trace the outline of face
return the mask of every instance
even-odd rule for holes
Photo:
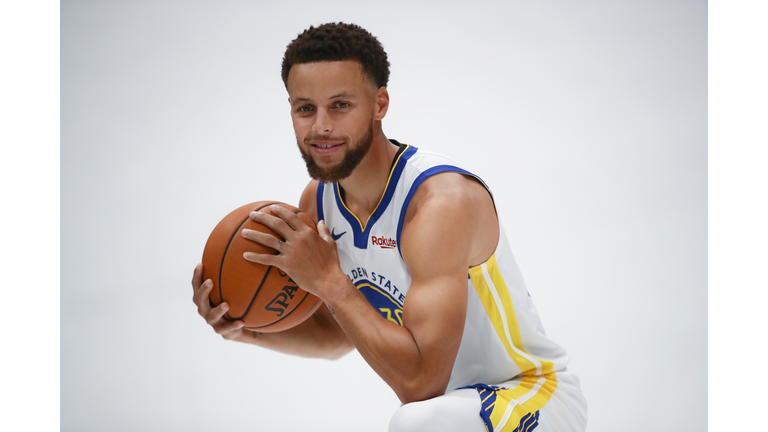
[[[377,90],[363,74],[359,64],[354,61],[336,61],[293,65],[290,71],[287,83],[292,119],[298,146],[311,177],[324,182],[335,182],[348,177],[365,157],[373,141],[374,123],[382,118],[386,108],[382,111],[377,97],[383,89]]]

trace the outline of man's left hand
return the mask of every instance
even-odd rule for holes
[[[298,215],[282,207],[272,205],[269,210],[276,216],[269,215],[263,212],[253,212],[249,215],[252,220],[269,228],[284,240],[275,237],[269,234],[247,229],[242,229],[242,236],[247,239],[279,251],[277,255],[263,254],[252,252],[244,252],[244,258],[249,261],[265,265],[276,266],[289,275],[298,286],[307,291],[322,298],[319,292],[322,285],[329,280],[329,276],[336,272],[341,273],[336,245],[327,227],[323,221],[318,222],[318,233],[300,219]]]

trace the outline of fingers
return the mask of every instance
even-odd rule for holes
[[[202,279],[203,275],[203,264],[199,263],[195,268],[193,272],[193,277],[191,283],[193,288],[193,292],[197,291],[201,285],[203,281]]]
[[[261,212],[251,212],[249,216],[252,220],[269,228],[274,232],[283,238],[288,238],[295,232],[283,219]]]
[[[235,322],[226,321],[226,326],[218,329],[214,327],[217,333],[221,335],[224,339],[231,340],[235,339],[242,333],[242,329],[245,324],[241,321],[233,321]]]
[[[273,235],[254,230],[244,229],[240,232],[242,236],[247,239],[276,250],[281,251],[284,243]]]
[[[193,287],[193,300],[198,308],[198,312],[214,330],[218,334],[227,339],[234,339],[241,334],[241,330],[244,325],[244,321],[232,321],[225,318],[225,314],[229,309],[228,303],[224,302],[215,307],[211,307],[209,296],[214,284],[210,278],[203,283],[203,264],[198,264],[193,273],[192,285]]]
[[[212,326],[215,332],[226,339],[232,339],[236,337],[244,325],[244,321],[233,321],[229,320],[224,317],[226,313],[229,309],[229,305],[225,302],[210,310],[205,317],[207,323]]]
[[[244,252],[243,256],[245,260],[252,262],[269,266],[275,266],[280,267],[281,263],[281,255],[260,254],[252,252]],[[282,250],[283,246],[279,246],[278,250]]]
[[[277,205],[270,206],[270,211],[274,214],[279,217],[287,223],[294,231],[298,231],[303,228],[307,226],[296,213],[284,208]]]
[[[224,316],[229,308],[227,303],[222,303],[222,304],[210,310],[206,317],[206,321],[214,330],[218,334],[227,339],[234,339],[239,335],[244,325],[244,322],[239,320],[235,321],[228,320]]]
[[[273,205],[268,208],[274,216],[261,212],[251,212],[250,216],[252,220],[268,227],[285,239],[290,239],[292,234],[296,232],[309,227],[302,221],[298,215],[280,206]]]
[[[270,248],[274,249],[279,252],[283,252],[286,246],[284,241],[270,234],[248,229],[243,229],[240,234],[245,238]],[[265,265],[277,265],[279,255],[263,254],[252,252],[244,252],[243,257],[248,261]],[[277,218],[264,214],[255,212],[250,215],[254,219],[259,218],[263,215],[285,225],[285,222]],[[275,231],[277,230],[271,226],[267,225]],[[286,229],[293,231],[286,225]],[[259,216],[254,217],[254,213]]]
[[[211,309],[209,298],[210,292],[214,285],[212,280],[209,279],[202,283],[193,295],[193,302],[197,305],[199,314],[204,317],[208,314]]]

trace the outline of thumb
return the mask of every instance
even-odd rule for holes
[[[318,229],[318,233],[326,242],[330,242],[335,243],[332,236],[330,231],[323,220],[321,220],[317,225]]]

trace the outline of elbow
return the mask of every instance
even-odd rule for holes
[[[353,350],[354,350],[354,346],[352,344],[348,339],[340,340],[336,346],[326,350],[320,357],[327,360],[337,360],[341,358]]]
[[[350,348],[345,348],[343,349],[336,349],[328,352],[321,358],[328,360],[337,360],[341,358],[353,350]]]
[[[395,392],[403,405],[407,404],[427,400],[441,395],[445,392],[433,392],[415,391],[409,392],[405,391]]]
[[[436,379],[426,380],[413,379],[405,382],[397,388],[393,388],[398,398],[403,404],[407,404],[426,400],[445,394],[448,382],[447,378],[443,383]]]

